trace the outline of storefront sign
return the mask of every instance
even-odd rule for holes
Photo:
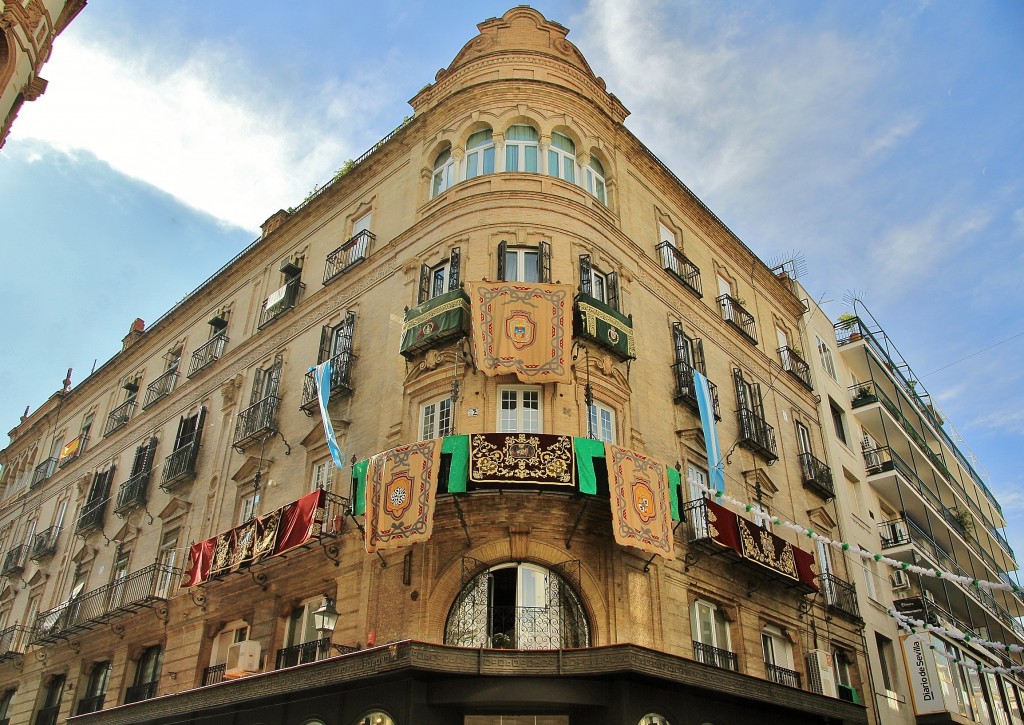
[[[942,691],[942,687],[928,636],[920,634],[912,634],[901,637],[916,716],[933,714],[947,711]]]

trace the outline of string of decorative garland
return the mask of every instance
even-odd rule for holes
[[[806,536],[813,541],[819,541],[838,550],[857,555],[864,559],[883,563],[895,569],[899,569],[928,577],[954,581],[966,586],[982,589],[1005,591],[1010,591],[1019,595],[1022,589],[1014,583],[986,581],[955,574],[932,568],[926,568],[893,559],[884,555],[872,552],[860,546],[831,539],[799,524],[763,512],[756,506],[739,500],[722,492],[706,486],[699,486],[700,490],[711,497],[717,502],[725,502],[754,516],[755,523],[759,524],[766,519],[775,525],[787,528]]]
[[[919,629],[942,635],[966,643],[972,643],[989,649],[1019,653],[1024,652],[1024,647],[1017,645],[1006,645],[1002,643],[991,641],[962,632],[954,628],[939,627],[931,625],[921,620],[906,616],[890,608],[886,611],[897,623],[900,628],[911,634],[916,634]],[[982,673],[987,672],[1003,674],[1015,674],[1024,672],[1024,665],[1015,665],[1008,667],[1001,667],[985,666],[970,660],[958,658],[954,662]],[[936,649],[934,645],[929,645],[930,649]]]

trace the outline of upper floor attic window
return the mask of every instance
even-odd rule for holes
[[[525,125],[512,125],[505,131],[505,171],[510,172],[522,171],[535,173],[539,171],[538,161],[539,133],[533,127]]]
[[[575,171],[576,167],[576,145],[568,136],[555,132],[551,138],[551,145],[548,152],[548,174],[571,183],[576,183]]]
[[[441,152],[437,157],[435,161],[431,187],[431,198],[435,197],[452,186],[454,182],[454,160],[451,153],[451,149],[449,148]]]
[[[585,171],[585,182],[586,190],[598,199],[602,204],[607,205],[606,191],[605,186],[605,173],[601,162],[592,156],[588,167]]]
[[[466,144],[466,167],[465,178],[469,179],[480,175],[494,173],[495,169],[495,147],[491,129],[483,129],[470,135]]]

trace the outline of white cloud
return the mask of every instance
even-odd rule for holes
[[[868,158],[877,156],[895,147],[914,132],[919,127],[919,121],[912,118],[904,118],[893,123],[876,136],[867,139],[864,146],[863,155]]]
[[[109,46],[100,49],[69,35],[63,38],[46,69],[50,84],[41,101],[26,106],[14,128],[14,136],[41,140],[64,152],[87,151],[127,175],[158,187],[186,204],[231,225],[254,230],[276,209],[298,203],[315,184],[324,182],[343,160],[360,152],[336,131],[353,114],[338,97],[308,100],[295,112],[280,100],[233,94],[230,73],[244,72],[211,50],[197,50],[183,63],[168,63],[154,57],[128,60],[128,53]]]
[[[999,431],[1004,434],[1024,436],[1024,411],[1016,406],[999,410],[995,410],[972,421],[972,425]]]

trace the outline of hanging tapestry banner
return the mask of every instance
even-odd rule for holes
[[[569,355],[572,331],[572,288],[568,285],[470,282],[474,363],[487,377],[514,372],[522,383],[560,382],[568,384],[572,382]]]
[[[736,521],[737,517],[734,512],[708,499],[704,498],[699,500],[703,504],[702,508],[706,510],[706,520],[701,523],[702,527],[700,531],[705,535],[700,538],[709,538],[717,544],[731,549],[739,553],[740,545]]]
[[[217,539],[214,537],[191,545],[189,555],[189,565],[186,571],[183,586],[188,587],[196,586],[208,580],[210,572]]]
[[[273,554],[282,554],[304,544],[309,540],[320,536],[325,518],[326,492],[320,488],[282,508],[277,541]]]
[[[367,469],[365,503],[365,543],[367,552],[398,548],[429,539],[432,529],[442,443],[442,439],[432,439],[398,447],[371,457]]]
[[[575,461],[572,437],[546,434],[512,433],[471,434],[470,439],[469,481],[475,484],[536,484],[543,485],[574,486]]]
[[[611,498],[612,522],[615,541],[620,545],[633,547],[652,554],[657,554],[668,560],[674,560],[674,544],[668,481],[665,466],[646,456],[605,443],[605,450]]]
[[[741,547],[741,554],[746,558],[794,580],[799,580],[793,548],[790,544],[766,529],[760,527],[752,521],[741,517],[736,517]]]

